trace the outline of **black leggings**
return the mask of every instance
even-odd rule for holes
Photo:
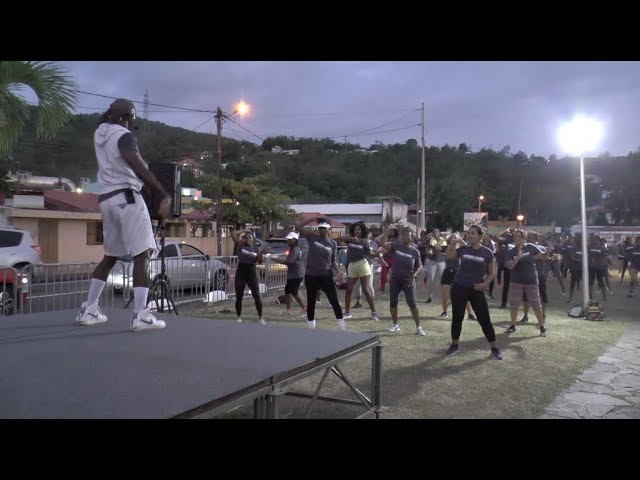
[[[509,292],[510,282],[511,270],[507,268],[504,268],[503,273],[504,278],[503,279],[503,289],[502,294],[501,305],[507,305],[508,294]]]
[[[308,321],[313,321],[315,318],[315,309],[318,290],[323,290],[333,309],[336,319],[343,319],[343,312],[338,299],[336,287],[330,272],[327,276],[305,276],[305,286],[307,293],[307,317]]]
[[[235,291],[236,297],[235,304],[235,308],[237,316],[240,317],[242,310],[242,302],[244,294],[245,286],[249,287],[253,296],[257,312],[260,318],[262,317],[262,303],[259,291],[259,285],[256,267],[254,264],[246,264],[240,263],[238,266],[235,277]]]
[[[462,323],[465,317],[466,302],[470,303],[486,338],[490,342],[496,341],[496,335],[490,317],[487,301],[483,291],[478,291],[471,287],[466,287],[453,283],[451,290],[452,317],[451,334],[452,340],[458,340],[462,330]]]
[[[601,268],[589,268],[589,294],[591,299],[593,292],[593,287],[595,279],[597,278],[598,284],[605,299],[607,295],[605,288],[605,284],[604,275],[607,275],[609,273],[607,271]]]
[[[582,279],[582,271],[577,269],[570,269],[571,276],[570,291],[570,295],[572,296],[574,291],[576,287],[579,287],[579,285]]]
[[[404,292],[405,297],[407,304],[411,310],[415,309],[417,307],[414,292],[415,282],[412,281],[411,286],[407,287],[405,281],[400,278],[392,277],[390,285],[390,308],[397,308],[398,304],[399,296],[400,292]]]

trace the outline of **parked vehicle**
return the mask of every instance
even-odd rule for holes
[[[23,269],[28,266],[42,263],[41,254],[41,249],[33,240],[29,231],[10,227],[0,227],[0,266],[7,267],[13,267],[19,269]]]
[[[215,290],[225,290],[229,277],[229,266],[217,259],[211,257],[192,245],[179,241],[165,241],[166,271],[170,287],[175,288],[186,288],[203,287],[208,284]],[[133,288],[133,266],[129,264],[134,260],[129,257],[121,258],[125,268],[124,272],[116,270],[109,276],[108,283],[112,285],[116,293],[120,293],[125,285],[129,288]],[[151,282],[161,274],[161,253],[158,248],[151,256],[149,270],[149,278]],[[124,277],[125,273],[129,275],[126,283]]]
[[[27,305],[29,298],[29,283],[28,276],[12,268],[0,268],[0,316],[11,315],[19,311]]]

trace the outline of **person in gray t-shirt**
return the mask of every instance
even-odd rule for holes
[[[308,251],[305,276],[305,286],[307,293],[307,326],[312,329],[316,329],[315,312],[317,293],[320,288],[326,295],[332,307],[340,330],[346,331],[346,326],[343,316],[343,311],[338,299],[336,287],[333,277],[333,273],[337,274],[338,269],[337,258],[337,243],[329,237],[329,232],[331,227],[326,217],[322,216],[316,219],[312,218],[296,223],[296,230],[307,239],[309,247]],[[304,226],[315,220],[319,223],[317,233]]]
[[[287,281],[285,287],[285,295],[288,315],[292,315],[291,306],[291,298],[293,297],[301,308],[301,312],[305,318],[307,312],[301,296],[299,293],[299,287],[305,275],[305,257],[298,243],[299,238],[299,234],[295,232],[289,232],[286,237],[289,248],[289,253],[285,259],[275,258],[270,258],[274,262],[287,265]]]
[[[424,336],[426,334],[420,324],[419,311],[416,304],[415,297],[415,280],[422,268],[419,251],[413,245],[413,234],[409,229],[402,235],[402,243],[396,242],[387,242],[388,235],[394,227],[389,227],[381,237],[381,245],[383,249],[391,254],[394,262],[391,272],[390,295],[390,311],[393,324],[388,330],[394,332],[401,330],[398,323],[398,300],[400,292],[404,292],[405,298],[412,314],[416,327],[416,335]]]
[[[523,292],[526,293],[527,300],[536,315],[541,336],[546,336],[546,329],[544,325],[544,313],[542,307],[538,282],[538,273],[536,267],[536,260],[548,260],[549,256],[553,251],[552,247],[545,252],[537,245],[530,243],[526,243],[525,234],[522,230],[516,229],[513,235],[515,247],[506,253],[506,267],[511,270],[510,293],[510,309],[511,323],[506,332],[511,333],[516,331],[516,322],[519,308],[523,300]]]

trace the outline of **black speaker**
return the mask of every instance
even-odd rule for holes
[[[181,163],[154,162],[149,164],[149,171],[156,177],[159,182],[171,197],[171,211],[174,218],[181,217]],[[150,213],[152,220],[160,220],[155,211],[155,206],[159,205],[159,199],[157,199],[152,189],[145,185],[143,188],[142,193]]]

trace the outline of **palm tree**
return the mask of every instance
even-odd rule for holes
[[[30,87],[38,98],[39,104],[37,110],[36,124],[37,138],[42,139],[52,139],[68,121],[71,115],[71,110],[75,102],[77,86],[73,79],[59,66],[51,62],[0,61],[0,157],[9,154],[16,145],[19,137],[29,119],[32,106],[28,104],[26,100],[17,94],[26,87]]]

